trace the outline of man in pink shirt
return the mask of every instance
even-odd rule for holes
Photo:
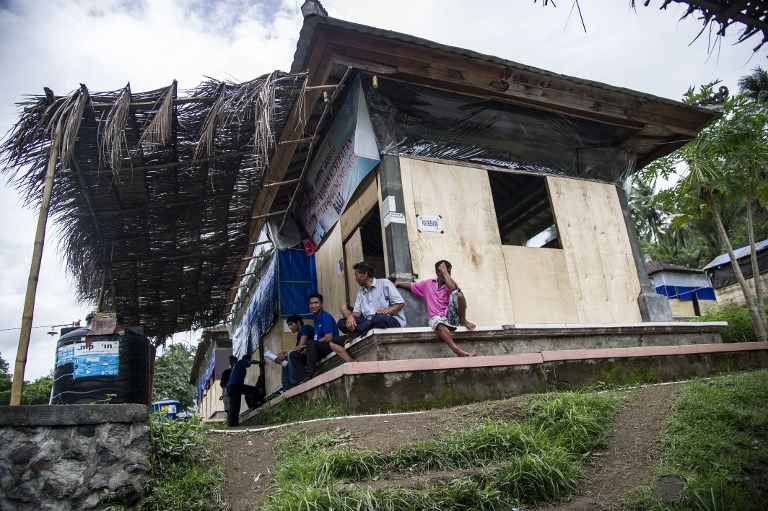
[[[451,276],[452,265],[447,260],[440,260],[435,265],[437,279],[429,279],[411,283],[395,283],[396,287],[409,290],[414,295],[424,298],[426,302],[429,316],[429,325],[438,335],[441,340],[446,343],[457,356],[468,357],[473,355],[463,350],[454,342],[452,334],[459,326],[464,326],[468,330],[472,330],[477,326],[466,319],[466,300],[458,285]]]

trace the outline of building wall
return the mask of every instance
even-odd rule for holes
[[[460,282],[468,300],[468,318],[479,324],[494,325],[510,323],[611,322],[638,322],[642,319],[636,302],[640,288],[627,233],[615,187],[607,184],[548,176],[546,182],[563,249],[551,249],[501,245],[489,183],[486,170],[401,157],[401,171],[411,254],[415,273],[429,277],[434,273],[434,261],[445,258],[454,264],[453,276]],[[442,215],[444,233],[418,232],[415,214]]]
[[[724,307],[735,304],[740,305],[745,305],[745,302],[741,288],[737,282],[735,284],[717,289],[715,291],[717,302],[720,307]],[[766,289],[768,289],[768,273],[763,273],[760,277]],[[753,278],[748,278],[747,282],[750,288],[754,290]]]

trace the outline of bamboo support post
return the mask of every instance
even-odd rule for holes
[[[57,127],[54,141],[51,147],[37,227],[32,259],[25,299],[20,337],[18,346],[11,392],[10,405],[21,405],[23,382],[31,332],[37,288],[41,264],[46,227],[55,170],[61,144],[63,128],[60,123]]]

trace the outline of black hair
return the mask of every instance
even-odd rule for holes
[[[353,265],[353,269],[359,271],[360,273],[364,273],[369,277],[373,278],[375,277],[373,265],[370,262],[365,261],[359,262]]]
[[[439,266],[443,263],[444,263],[447,269],[449,274],[451,273],[452,266],[450,262],[446,260],[441,260],[435,263],[435,270],[437,271]]]
[[[322,294],[318,293],[311,293],[309,296],[308,300],[311,300],[312,298],[316,298],[322,303],[324,302]]]
[[[249,354],[245,354],[240,358],[243,360],[251,360],[251,355]]]
[[[236,363],[238,359],[237,358],[236,356],[230,354],[229,359],[230,364]]]
[[[289,324],[294,323],[298,323],[302,325],[303,325],[303,321],[301,317],[298,314],[294,314],[287,318],[286,322]]]

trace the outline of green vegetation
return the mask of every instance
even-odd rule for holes
[[[164,353],[156,359],[155,366],[152,397],[153,401],[157,401],[167,397],[179,401],[183,411],[192,408],[196,397],[196,388],[188,382],[192,368],[194,353],[193,348],[180,344],[174,344],[167,347]]]
[[[749,313],[745,306],[731,305],[719,311],[711,311],[699,317],[689,320],[696,322],[723,321],[728,322],[728,326],[724,328],[721,334],[723,341],[727,343],[742,342],[755,342],[757,339]],[[765,310],[768,312],[768,305]]]
[[[441,439],[402,447],[390,453],[374,451],[355,451],[344,446],[349,437],[342,434],[326,434],[306,439],[299,436],[288,437],[281,445],[275,478],[277,488],[261,508],[265,510],[335,509],[395,509],[399,510],[422,509],[506,509],[523,504],[530,505],[561,500],[574,493],[583,477],[583,463],[600,446],[621,403],[617,398],[602,394],[563,393],[543,396],[521,408],[521,423],[490,423],[468,430],[455,432]],[[421,489],[373,489],[362,482],[416,475],[439,470],[474,470],[472,475],[463,474],[448,482]]]
[[[657,476],[676,476],[686,481],[682,498],[670,504],[663,504],[653,497],[653,492],[648,489],[638,492],[630,506],[634,510],[677,511],[763,510],[768,497],[768,482],[764,476],[768,468],[768,445],[765,440],[768,429],[768,414],[764,411],[768,398],[768,370],[731,375],[697,383],[684,391],[676,406],[675,412],[666,425],[664,436],[664,446],[660,464],[656,471]]]
[[[210,441],[207,434],[208,428],[198,417],[180,422],[157,416],[151,422],[152,465],[155,483],[149,496],[142,506],[142,511],[223,511],[226,507],[223,502],[222,490],[225,475],[212,453]]]
[[[48,404],[50,398],[53,381],[52,373],[47,376],[41,377],[31,382],[25,380],[22,390],[22,405],[29,405]],[[8,405],[10,402],[10,398],[12,383],[12,375],[9,370],[9,363],[0,356],[0,405]]]
[[[319,400],[315,400],[300,402],[294,399],[282,402],[278,406],[272,407],[266,407],[250,421],[245,424],[250,425],[261,425],[284,424],[300,421],[338,416],[345,412],[345,406],[341,403],[334,403],[330,401]]]

